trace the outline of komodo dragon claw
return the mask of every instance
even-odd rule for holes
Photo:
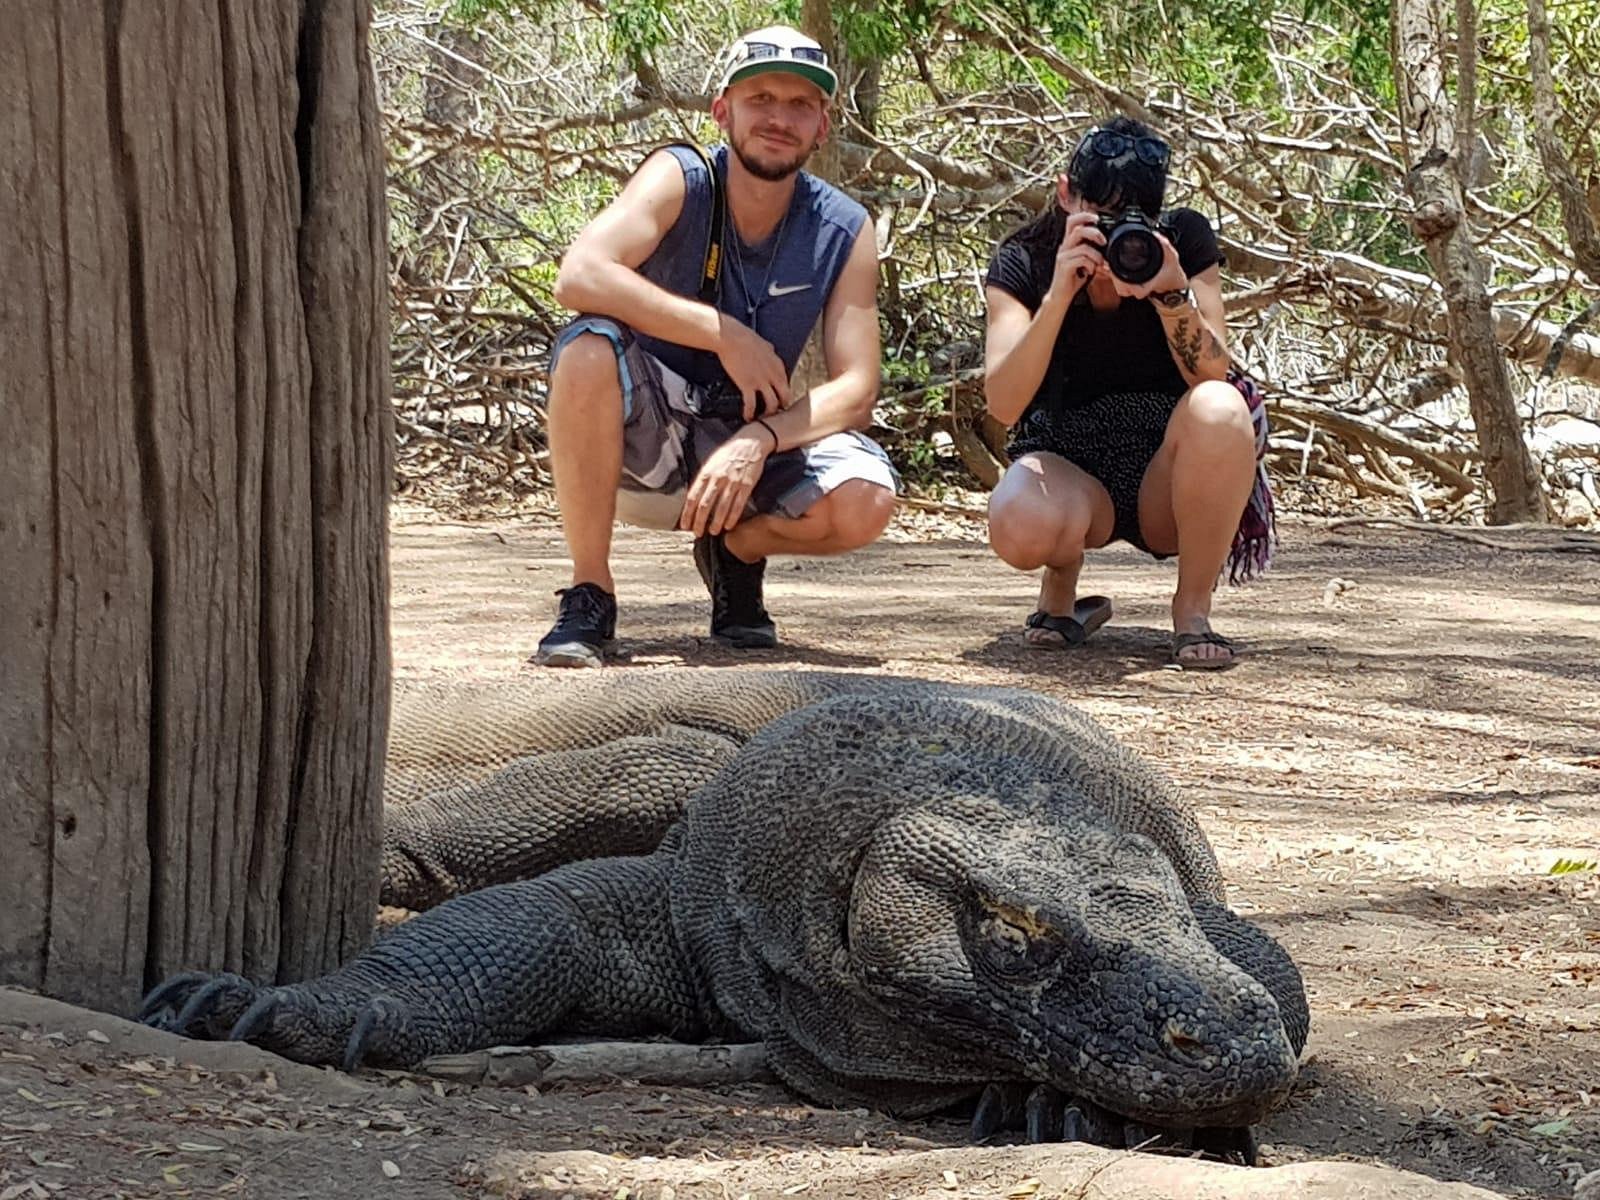
[[[247,1042],[268,1023],[281,1002],[279,993],[269,990],[259,995],[234,1024],[228,1033],[227,1040]]]
[[[376,996],[368,1000],[355,1020],[345,1046],[341,1068],[347,1072],[354,1072],[360,1065],[367,1052],[374,1032],[384,1032],[397,1020],[403,1020],[403,1016],[386,997]]]
[[[1046,1083],[1031,1087],[1017,1083],[992,1083],[986,1086],[976,1105],[971,1124],[971,1140],[978,1144],[1006,1131],[1024,1131],[1026,1143],[1078,1142],[1116,1148],[1149,1148],[1198,1152],[1202,1156],[1238,1165],[1255,1166],[1258,1162],[1258,1144],[1252,1130],[1246,1126],[1201,1128],[1192,1130],[1164,1129],[1116,1116],[1085,1100],[1075,1098]]]
[[[213,978],[212,973],[200,971],[188,971],[173,976],[151,990],[142,1003],[137,1018],[139,1022],[168,1032],[177,1032],[175,1004],[180,993],[187,996],[192,988]]]
[[[977,1103],[971,1124],[971,1138],[974,1143],[982,1142],[1001,1132],[1022,1130],[1028,1143],[1078,1142],[1120,1148],[1124,1145],[1129,1125],[1124,1120],[1085,1100],[1073,1097],[1050,1084],[992,1083],[986,1086]],[[1134,1126],[1141,1131],[1137,1143],[1148,1140],[1153,1132]]]
[[[1015,1128],[1023,1113],[1022,1085],[993,1083],[987,1085],[978,1100],[971,1122],[970,1139],[975,1144],[983,1143],[997,1133]]]
[[[1246,1166],[1257,1166],[1259,1161],[1259,1146],[1253,1130],[1247,1126],[1197,1129],[1193,1133],[1192,1148],[1225,1162]]]
[[[173,1022],[173,1031],[185,1035],[199,1020],[209,1023],[214,1015],[224,1022],[231,1013],[247,1007],[255,995],[255,986],[243,977],[230,973],[223,973],[206,980],[192,991]]]
[[[393,1038],[408,1028],[405,1008],[389,996],[342,996],[314,991],[302,985],[261,986],[233,973],[185,972],[154,988],[140,1007],[141,1022],[183,1036],[209,1037],[249,1043],[300,1062],[341,1062],[345,1071],[353,1071],[370,1057],[388,1060]]]
[[[1041,1083],[1031,1090],[1025,1103],[1026,1141],[1031,1144],[1060,1141],[1062,1136],[1065,1105],[1065,1098],[1059,1090]]]

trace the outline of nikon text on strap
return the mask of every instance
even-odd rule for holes
[[[707,171],[711,196],[711,211],[706,252],[701,274],[698,299],[715,307],[717,301],[725,222],[725,199],[723,187],[711,158],[701,146],[694,142],[682,141],[667,144],[664,148],[675,146],[691,150],[699,157]]]

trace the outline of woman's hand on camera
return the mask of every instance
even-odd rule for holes
[[[1098,272],[1104,268],[1102,250],[1106,239],[1097,226],[1098,215],[1091,211],[1082,211],[1068,215],[1062,242],[1057,252],[1049,291],[1068,302]]]
[[[1154,235],[1162,246],[1163,254],[1163,263],[1156,275],[1146,282],[1139,284],[1130,283],[1121,279],[1108,269],[1105,273],[1112,281],[1118,294],[1124,298],[1143,299],[1155,293],[1178,291],[1188,286],[1189,280],[1182,266],[1176,249],[1168,238],[1157,231]]]

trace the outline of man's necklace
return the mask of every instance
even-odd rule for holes
[[[791,200],[790,208],[786,208],[775,236],[762,283],[753,297],[748,288],[741,248],[741,239],[735,226],[729,245],[733,253],[735,273],[747,308],[747,323],[754,331],[757,312],[767,293],[771,280],[773,269],[780,252],[789,213],[793,205]],[[732,224],[731,213],[728,222]]]

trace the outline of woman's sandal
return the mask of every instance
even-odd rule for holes
[[[1040,610],[1033,613],[1025,620],[1026,629],[1037,629],[1056,636],[1025,639],[1030,646],[1043,649],[1059,649],[1080,645],[1112,616],[1112,602],[1106,596],[1091,596],[1077,599],[1072,615],[1055,616]]]
[[[1175,634],[1172,641],[1172,661],[1184,670],[1221,670],[1234,666],[1239,658],[1237,647],[1229,638],[1210,630],[1204,632]],[[1216,645],[1229,651],[1225,656],[1182,656],[1181,651],[1194,645]]]

